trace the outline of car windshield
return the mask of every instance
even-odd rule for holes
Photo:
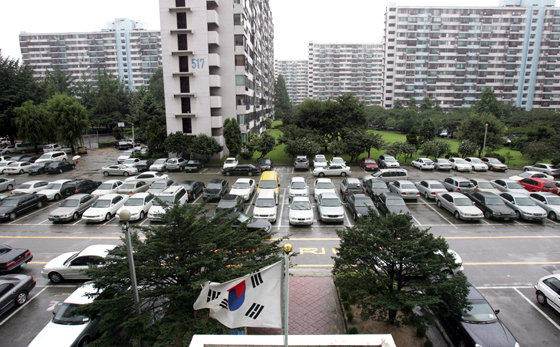
[[[8,166],[9,165],[8,162],[0,162],[0,167]]]
[[[508,182],[507,185],[508,188],[511,189],[520,189],[524,190],[524,188],[520,183],[516,182]]]
[[[227,164],[232,164],[236,162],[234,159],[229,159],[224,162]]]
[[[168,159],[158,159],[153,163],[156,164],[165,164],[167,160]]]
[[[416,189],[415,186],[415,185],[407,183],[403,183],[402,185],[401,183],[401,189],[404,190],[412,190]]]
[[[307,158],[305,157],[297,157],[296,160],[298,162],[307,162]]]
[[[309,201],[293,201],[291,209],[294,210],[311,210],[311,205]]]
[[[442,190],[446,188],[441,184],[437,183],[432,183],[434,184],[430,184],[430,188],[433,189],[442,189]]]
[[[543,185],[543,187],[551,189],[555,188],[556,186],[555,184],[551,183],[544,182]]]
[[[124,206],[143,206],[144,204],[144,198],[131,198],[125,202]]]
[[[486,205],[502,205],[504,204],[502,200],[498,198],[486,198]]]
[[[112,190],[113,184],[114,183],[105,183],[101,184],[98,188],[98,190]]]
[[[385,161],[388,162],[395,162],[396,160],[395,158],[391,157],[385,157]]]
[[[37,159],[49,159],[51,158],[51,154],[45,154],[41,156]]]
[[[127,189],[133,189],[137,186],[136,185],[135,183],[125,183],[127,184],[123,184],[120,188],[120,190]]]
[[[536,203],[528,197],[520,197],[515,199],[517,205],[520,206],[536,206]]]
[[[560,205],[560,197],[547,197],[548,206],[549,205],[553,205],[555,206]]]
[[[92,208],[106,208],[110,207],[111,204],[111,200],[101,199],[103,200],[97,200],[92,206]]]
[[[334,187],[332,183],[330,182],[320,182],[316,184],[316,189],[333,189]]]
[[[273,180],[261,180],[259,184],[259,188],[264,189],[276,189],[277,187],[277,182]]]
[[[231,187],[234,189],[248,189],[250,188],[250,184],[249,183],[241,182],[237,182]]]
[[[135,163],[135,159],[128,159],[124,161],[124,164],[130,164]]]
[[[29,184],[24,184],[20,185],[17,189],[27,189],[31,188],[31,185]]]
[[[449,164],[449,161],[446,159],[438,159],[438,163],[443,164]]]
[[[220,183],[209,183],[207,187],[207,190],[220,190],[222,188],[222,184]]]
[[[291,188],[294,189],[304,189],[306,188],[306,184],[303,182],[292,182]]]
[[[471,206],[472,204],[471,200],[467,198],[458,198],[460,199],[455,199],[455,205],[458,206]]]
[[[163,203],[166,204],[173,204],[174,200],[174,197],[172,196],[161,196],[157,198],[162,201],[162,202],[161,204],[158,200],[154,200],[153,206],[162,206],[162,204]]]
[[[520,177],[527,178],[529,177],[532,177],[533,174],[528,172],[523,172],[517,175]]]
[[[261,159],[259,162],[259,164],[264,165],[270,165],[271,163],[271,159]]]
[[[13,207],[17,206],[18,200],[12,199],[13,200],[7,199],[0,201],[0,207]]]
[[[483,163],[480,159],[476,158],[471,158],[471,162],[477,164],[483,164]]]
[[[467,162],[465,160],[461,159],[455,159],[455,163],[458,164],[467,164]]]
[[[493,321],[497,318],[495,313],[489,304],[485,302],[476,302],[471,304],[472,309],[468,310],[463,310],[461,316],[461,320],[467,322],[489,322]]]
[[[362,198],[364,199],[356,199],[355,201],[355,205],[358,206],[372,206],[374,205],[371,199],[367,198]]]
[[[167,187],[167,183],[165,182],[155,182],[157,183],[153,183],[150,188],[153,189],[165,189]]]
[[[489,162],[495,164],[501,164],[501,162],[499,160],[495,159],[489,159]]]
[[[43,167],[51,163],[49,162],[51,161],[45,161],[41,162],[35,163],[31,166],[38,167]]]
[[[373,163],[371,164],[375,163],[375,160],[373,159],[365,159],[364,162],[367,163]]]
[[[321,206],[331,207],[335,207],[340,206],[342,205],[340,200],[337,198],[326,198],[321,200]]]
[[[53,322],[58,324],[71,325],[85,324],[90,320],[87,316],[74,313],[74,309],[82,305],[75,304],[63,303],[58,311],[53,318]]]
[[[478,182],[478,187],[482,189],[493,189],[493,187],[490,182]]]
[[[234,206],[237,205],[237,200],[220,200],[220,202],[218,204],[217,208],[223,208],[227,209],[232,207],[236,207]]]
[[[132,155],[133,151],[126,151],[121,155],[125,156],[129,156]]]
[[[63,201],[62,201],[59,206],[62,207],[77,207],[79,204],[79,200],[77,199],[67,199]]]
[[[317,162],[326,162],[326,159],[321,157],[317,158],[316,157],[314,161]]]
[[[270,199],[260,198],[261,199],[257,199],[255,203],[255,207],[265,208],[266,207],[273,207],[275,206],[275,202],[274,199]]]
[[[404,206],[405,204],[404,200],[400,199],[389,199],[386,201],[386,205],[389,206]]]
[[[380,189],[387,188],[387,186],[385,182],[381,181],[371,181],[371,184],[372,188],[376,189]]]
[[[355,189],[361,188],[361,183],[357,182],[358,183],[350,183],[348,184],[348,188]]]
[[[198,164],[198,161],[193,160],[189,160],[187,163],[187,164],[196,165]]]

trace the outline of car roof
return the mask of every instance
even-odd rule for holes
[[[72,181],[71,179],[58,179],[60,180],[56,180],[49,183],[64,183]]]
[[[559,196],[551,192],[533,192],[530,194],[537,194],[544,197],[557,197]]]
[[[117,179],[110,179],[112,180],[108,180],[101,183],[113,183],[121,181],[122,182],[121,180]]]
[[[553,182],[547,179],[543,178],[530,177],[532,178],[528,178],[534,180],[538,182],[545,183],[549,183]]]
[[[466,181],[470,182],[470,180],[464,177],[456,176],[452,176],[447,178],[451,178],[455,180],[456,181]]]
[[[317,181],[315,182],[331,182],[332,184],[332,179],[328,178],[319,178],[315,180]]]
[[[83,285],[75,290],[69,297],[64,300],[64,303],[75,304],[81,305],[88,304],[94,301],[94,298],[88,297],[88,293],[95,293],[98,291],[94,287],[93,282],[88,282]]]
[[[448,193],[443,192],[445,193],[440,193],[441,195],[446,194],[447,194],[454,198],[467,198],[468,200],[468,197],[461,193],[457,192],[446,192]]]
[[[151,195],[150,193],[143,192],[137,193],[136,193],[129,197],[132,198],[144,198],[149,195]]]
[[[190,180],[185,180],[187,181],[183,181],[178,184],[187,184],[191,185],[196,182],[198,181]]]
[[[507,178],[500,178],[495,180],[501,180],[506,183],[518,183],[518,181]]]
[[[95,245],[89,246],[80,252],[79,252],[78,256],[99,256],[104,258],[107,255],[108,251],[113,249],[117,246],[115,245],[103,244],[99,245]]]
[[[85,196],[90,196],[90,194],[75,194],[73,195],[72,195],[66,198],[65,200],[76,199],[80,199]]]
[[[367,195],[362,193],[360,194],[353,194],[354,198],[359,199],[363,199],[367,198],[369,199],[371,198]]]
[[[258,198],[274,198],[276,193],[274,190],[268,189],[262,189],[259,193],[257,197]]]
[[[34,180],[30,181],[27,181],[20,184],[33,184],[43,182],[48,183],[50,182],[39,180]]]
[[[335,193],[329,192],[325,192],[320,194],[322,198],[335,198],[339,199],[337,194]]]
[[[236,180],[236,184],[238,182],[247,183],[251,183],[249,182],[253,179],[245,178],[240,178]]]
[[[523,197],[528,198],[529,196],[523,193],[517,192],[504,192],[499,195],[506,194],[508,194],[512,196],[514,198],[518,198]]]
[[[11,196],[6,198],[5,200],[19,200],[23,198],[24,197],[34,195],[36,194],[32,194],[24,193],[22,194],[13,195]]]
[[[310,202],[310,198],[308,196],[304,195],[297,195],[292,198],[292,201],[305,201]]]
[[[220,183],[226,180],[222,179],[213,179],[208,183]]]
[[[293,182],[298,181],[305,182],[305,178],[301,177],[297,176],[299,177],[292,177],[291,180]]]
[[[119,196],[123,196],[120,194],[105,194],[107,195],[103,195],[97,200],[111,200],[116,197]]]
[[[352,182],[361,182],[359,178],[353,177],[349,177],[348,176],[347,181]]]
[[[180,185],[176,185],[178,186],[170,186],[163,191],[157,196],[170,195],[174,195],[178,190],[183,189],[185,188]]]
[[[490,182],[489,180],[481,178],[472,178],[472,180],[474,180],[478,182]]]
[[[434,184],[436,183],[441,184],[441,182],[437,180],[422,180],[421,182],[423,181],[430,184]],[[378,180],[380,180],[379,178]]]
[[[239,199],[240,196],[235,194],[228,194],[230,193],[226,194],[220,199],[223,200],[234,200]]]

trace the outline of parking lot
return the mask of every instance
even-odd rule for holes
[[[532,286],[542,276],[560,271],[560,224],[554,221],[534,222],[517,221],[503,222],[484,219],[472,222],[456,220],[450,212],[436,206],[433,200],[419,198],[417,202],[407,202],[414,224],[422,228],[430,228],[433,235],[445,237],[453,250],[460,254],[464,262],[465,272],[471,283],[481,290],[495,309],[501,309],[500,316],[519,341],[521,346],[556,345],[560,331],[560,314],[549,307],[542,307],[537,303]],[[122,235],[121,227],[115,218],[103,223],[87,224],[80,220],[62,224],[54,224],[47,219],[48,213],[58,207],[57,203],[49,202],[41,209],[19,217],[15,221],[0,224],[0,242],[16,247],[29,248],[35,257],[21,272],[31,275],[37,280],[37,286],[30,295],[28,304],[17,310],[13,309],[0,318],[0,333],[10,346],[26,346],[52,317],[52,311],[82,282],[66,282],[56,286],[41,276],[40,271],[47,262],[61,253],[80,250],[92,244],[118,244]],[[288,181],[295,176],[304,177],[309,187],[313,186],[314,178],[310,171],[294,172],[292,167],[276,167],[280,178],[280,199],[278,209],[278,220],[272,225],[276,236],[290,235],[290,241],[298,255],[292,262],[295,266],[291,271],[303,275],[329,275],[339,241],[335,229],[353,225],[354,221],[347,210],[343,224],[330,224],[317,221],[317,209],[314,205],[315,219],[312,226],[290,226],[288,222],[289,199],[288,194]],[[87,178],[103,182],[120,176],[103,177],[99,169],[105,165],[115,163],[120,152],[110,150],[82,156],[82,169],[55,175],[41,175],[31,178],[26,174],[15,177],[17,185],[32,179],[51,181],[63,178]],[[458,175],[470,178],[496,179],[512,176],[520,171],[471,173],[422,172],[407,166],[411,182],[426,179],[438,179]],[[232,186],[238,177],[221,175],[218,167],[209,167],[198,173],[173,172],[168,174],[173,181],[197,180],[207,184],[212,178],[226,178]],[[360,167],[353,166],[351,176],[361,178],[366,174]],[[254,196],[245,205],[245,213],[252,215]],[[144,220],[130,225],[150,225],[150,221]],[[342,179],[336,176],[333,181],[337,189]],[[212,214],[216,202],[206,205]],[[188,203],[202,203],[200,197]]]

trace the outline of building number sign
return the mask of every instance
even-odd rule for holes
[[[204,58],[193,58],[191,64],[192,69],[203,69],[204,67]]]

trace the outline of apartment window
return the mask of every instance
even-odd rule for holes
[[[237,115],[237,120],[238,124],[242,125],[245,124],[245,118],[244,116],[246,115],[240,114],[242,115]]]
[[[189,70],[189,57],[187,56],[180,56],[179,59],[179,71],[182,72],[188,72]]]
[[[236,75],[236,84],[237,86],[241,86],[245,85],[245,76],[243,75]]]
[[[245,56],[243,55],[236,55],[235,58],[235,65],[238,66],[244,66],[245,64]]]
[[[242,25],[242,19],[241,14],[234,14],[234,25]]]
[[[183,133],[188,133],[188,134],[192,133],[192,122],[191,118],[182,118],[182,127]]]
[[[185,7],[185,0],[177,0],[175,1],[176,7]]]
[[[190,88],[189,77],[180,77],[180,89],[181,93],[190,93]]]
[[[178,42],[178,50],[188,50],[187,39],[187,35],[185,34],[179,34],[178,36],[177,34]]]
[[[186,12],[179,12],[181,13],[177,13],[177,28],[180,29],[187,29],[187,23]]]
[[[184,113],[191,113],[191,105],[189,96],[184,98],[181,98],[181,112]]]
[[[235,42],[235,46],[243,46],[244,44],[244,35],[235,35],[234,38]]]
[[[234,0],[233,2],[236,4],[240,4],[241,2],[241,0]]]

